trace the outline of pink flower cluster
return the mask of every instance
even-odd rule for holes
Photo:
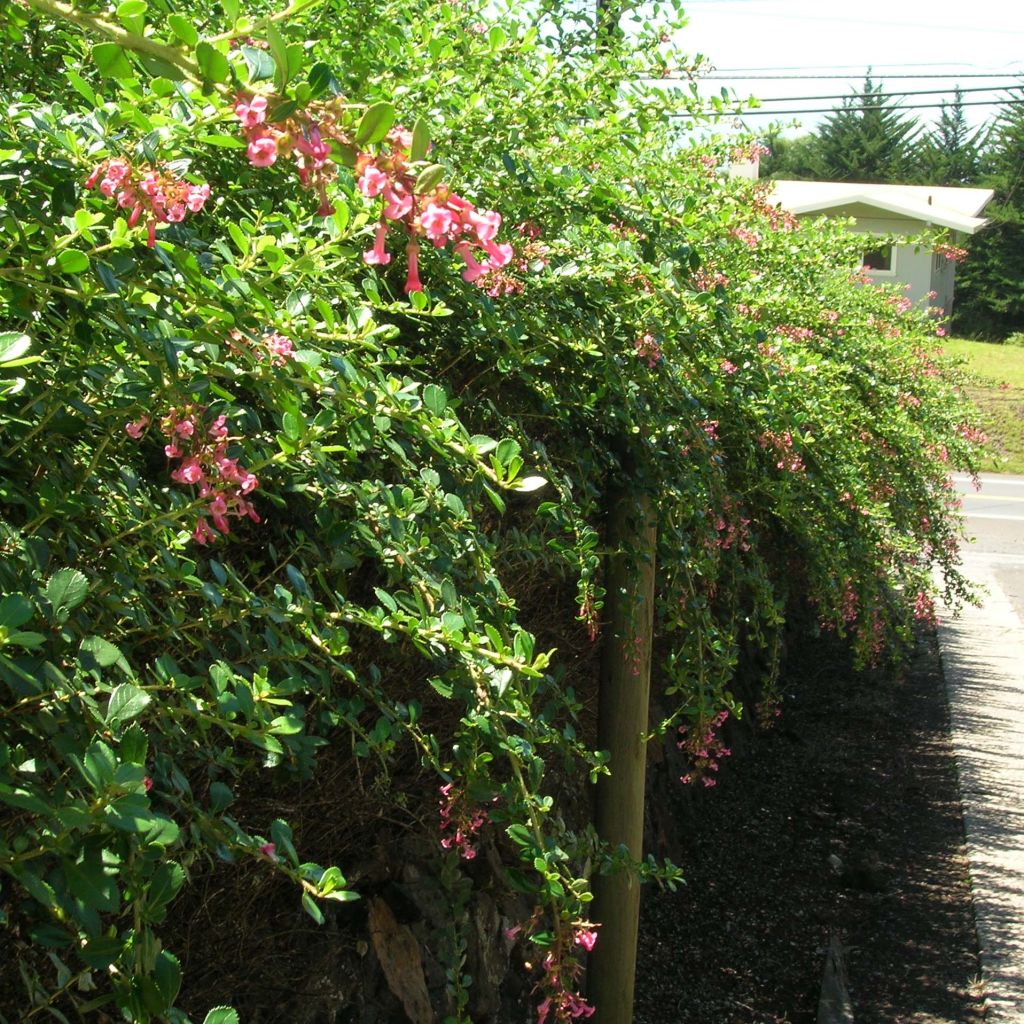
[[[761,243],[761,236],[757,231],[741,226],[730,229],[730,234],[751,248],[755,248]]]
[[[99,163],[85,182],[87,189],[98,185],[100,193],[114,199],[120,208],[129,210],[128,227],[134,227],[141,218],[145,220],[148,234],[147,243],[150,248],[156,245],[156,227],[158,223],[175,223],[183,221],[188,213],[199,213],[211,195],[209,184],[193,185],[149,165],[135,167],[126,158],[116,157]]]
[[[196,486],[214,526],[222,534],[230,533],[228,517],[247,517],[258,524],[260,517],[248,497],[259,485],[259,479],[227,454],[229,431],[225,415],[217,416],[205,430],[201,419],[204,409],[197,407],[189,407],[182,410],[170,410],[160,421],[160,430],[166,439],[164,454],[179,465],[170,473],[172,481],[183,486]],[[196,542],[204,545],[217,537],[202,514],[197,520],[192,536]],[[140,439],[150,424],[150,417],[126,424],[125,430],[133,439]]]
[[[988,442],[988,436],[984,431],[977,427],[966,422],[963,422],[957,426],[956,430],[960,437],[971,444],[984,445]]]
[[[653,369],[663,361],[664,357],[660,345],[652,333],[647,332],[634,341],[634,347],[637,357],[645,362],[649,369]]]
[[[946,243],[940,243],[934,247],[935,254],[944,257],[948,260],[954,262],[959,263],[966,259],[968,252],[965,248]]]
[[[914,612],[915,619],[922,621],[930,625],[935,625],[937,620],[934,599],[924,591],[919,591],[915,597]]]
[[[728,287],[729,283],[729,278],[721,272],[702,268],[693,273],[692,278],[694,286],[697,290],[706,292],[718,287]]]
[[[538,986],[545,993],[545,997],[537,1007],[537,1024],[568,1024],[572,1021],[591,1017],[595,1012],[595,1007],[591,1006],[585,999],[572,990],[580,966],[575,963],[568,969],[560,963],[560,959],[553,950],[546,955],[543,962],[544,977]],[[565,974],[570,974],[568,985]],[[596,933],[591,933],[594,937],[596,942]],[[575,941],[579,942],[579,935]]]
[[[728,375],[734,374],[738,372],[738,367],[728,359],[723,359],[719,365],[719,369],[724,373]]]
[[[786,431],[779,433],[771,431],[764,431],[758,438],[758,443],[761,448],[766,450],[771,449],[777,458],[776,468],[794,473],[801,472],[806,468],[801,455],[793,450],[794,440],[790,432]]]
[[[234,109],[246,135],[248,160],[253,166],[263,168],[273,166],[279,158],[292,158],[302,187],[315,192],[319,199],[318,215],[327,217],[334,213],[334,208],[327,196],[326,187],[336,176],[337,168],[331,157],[329,141],[335,136],[334,125],[339,112],[336,104],[318,105],[315,117],[304,111],[276,123],[268,122],[268,97],[261,95],[240,95],[237,100]]]
[[[677,742],[677,748],[686,754],[691,764],[689,771],[679,778],[681,783],[688,785],[700,780],[707,789],[716,786],[716,778],[706,773],[719,771],[720,760],[731,755],[731,749],[724,745],[720,732],[730,713],[726,710],[721,710],[707,724],[699,724],[692,732],[688,725],[680,725],[677,730],[680,738]]]
[[[232,347],[239,351],[250,351],[258,360],[268,362],[274,366],[282,366],[295,355],[292,341],[285,336],[273,331],[266,333],[255,338],[237,329],[233,329],[229,335]]]
[[[439,815],[440,845],[447,850],[456,850],[464,860],[473,860],[477,855],[477,850],[472,844],[478,832],[489,819],[486,810],[479,808],[467,808],[465,795],[454,789],[453,782],[440,787]]]
[[[750,550],[750,519],[739,514],[736,504],[729,496],[724,496],[722,506],[722,512],[714,516],[714,526],[718,535],[713,542],[715,546],[722,550],[728,550],[734,546],[745,552]],[[714,514],[709,510],[709,515]]]
[[[407,166],[411,137],[399,128],[389,134],[390,152],[373,155],[362,153],[356,159],[357,186],[364,197],[383,199],[382,215],[377,228],[373,247],[364,253],[364,261],[372,265],[385,265],[392,259],[386,247],[390,221],[403,224],[406,232],[407,276],[405,292],[423,290],[418,274],[419,239],[424,237],[439,249],[450,245],[465,265],[462,276],[469,283],[475,283],[491,272],[500,270],[512,262],[514,251],[510,244],[496,242],[503,217],[496,211],[480,210],[441,183],[421,196],[415,193],[415,178]]]
[[[814,333],[812,329],[793,325],[779,325],[775,327],[775,333],[781,336],[786,337],[795,342],[800,342],[809,340],[814,337]]]

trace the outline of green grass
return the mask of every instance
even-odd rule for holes
[[[948,338],[942,345],[947,355],[966,356],[971,373],[978,383],[966,390],[981,412],[981,425],[990,438],[990,456],[982,467],[986,471],[1024,474],[1024,347]]]

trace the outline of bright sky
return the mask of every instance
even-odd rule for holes
[[[740,96],[757,95],[765,112],[746,116],[746,123],[753,127],[792,120],[786,112],[837,107],[839,99],[797,101],[783,98],[847,95],[862,84],[867,66],[888,92],[946,90],[942,95],[907,96],[903,105],[929,107],[909,111],[928,125],[938,116],[941,100],[952,98],[952,88],[958,82],[965,91],[964,103],[998,101],[1007,85],[1024,83],[1024,41],[1024,4],[1019,0],[855,0],[843,4],[818,0],[683,0],[691,23],[676,41],[689,53],[703,53],[718,71],[700,86],[702,95],[718,94],[723,86],[734,89]],[[964,109],[972,125],[984,122],[997,108],[990,105],[971,105]],[[814,113],[801,116],[805,131],[812,129],[824,114]],[[774,80],[739,77],[770,74],[816,76]],[[895,75],[943,76],[903,78]]]

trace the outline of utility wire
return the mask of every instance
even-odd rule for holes
[[[759,108],[749,108],[739,111],[723,111],[707,108],[703,113],[712,114],[726,114],[737,117],[773,115],[793,117],[808,114],[841,112],[842,108],[829,107],[825,108],[778,110],[770,110]],[[1011,107],[1024,106],[1024,99],[1019,100],[989,101],[969,101],[960,105],[965,106],[982,106]],[[927,110],[939,108],[939,103],[900,106],[897,111],[916,110]],[[878,110],[888,110],[893,108],[885,105],[876,106],[858,106],[849,111],[853,113],[861,111]],[[670,115],[674,117],[688,117],[694,115],[681,113]]]
[[[736,81],[759,80],[850,80],[855,75],[831,74],[732,74],[717,71],[711,74],[695,76],[700,81],[721,80]],[[919,73],[877,74],[878,80],[901,79],[925,80],[930,79],[951,79],[955,80],[1001,78],[1016,74],[1024,75],[1024,67],[1018,72],[1010,71],[986,73]]]
[[[796,96],[784,96],[760,97],[764,103],[811,101],[830,100],[854,100],[865,96],[865,93],[855,93]],[[870,98],[881,101],[913,96],[940,95],[945,96],[956,92],[954,88],[931,90],[908,90],[897,92],[873,92],[869,94]],[[1019,82],[1009,84],[1000,84],[984,87],[976,87],[959,90],[960,94],[1009,90],[1022,87]]]

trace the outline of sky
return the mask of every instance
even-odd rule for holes
[[[813,129],[824,113],[800,115],[795,111],[837,107],[840,99],[862,85],[867,67],[889,93],[942,90],[942,94],[909,96],[902,100],[910,113],[928,125],[938,118],[940,101],[950,98],[958,81],[965,93],[965,110],[971,124],[980,125],[993,114],[1006,86],[1024,83],[1024,6],[1021,0],[886,0],[856,0],[843,4],[818,0],[683,0],[690,25],[673,40],[690,54],[702,53],[716,69],[700,85],[702,95],[719,94],[724,86],[742,96],[758,95],[764,112],[745,114],[745,123],[754,129],[799,117],[804,127],[785,132],[793,136]],[[749,77],[756,75],[802,76],[776,79]],[[793,97],[826,97],[822,100],[797,100]]]

